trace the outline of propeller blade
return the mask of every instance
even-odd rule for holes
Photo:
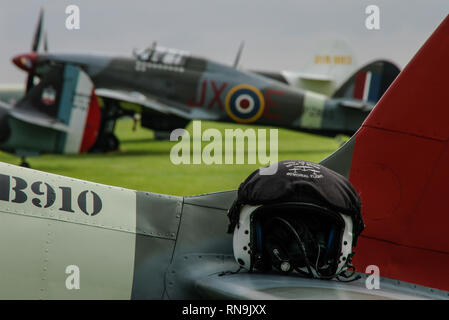
[[[44,13],[43,8],[41,8],[38,23],[35,32],[32,44],[32,48],[30,49],[34,52],[38,52],[37,51],[40,41],[42,30],[43,21],[43,17]]]
[[[34,85],[34,73],[30,72],[28,75],[26,83],[26,88],[25,92],[28,93]]]
[[[41,8],[40,11],[38,23],[35,32],[32,43],[32,47],[31,48],[32,52],[37,52],[40,43],[42,31],[44,12],[43,8]],[[34,72],[29,72],[28,75],[26,85],[26,92],[29,92],[34,85],[34,78],[35,76]],[[45,36],[44,43],[44,50],[47,51],[48,47],[46,38],[46,34]]]
[[[45,30],[44,35],[44,52],[48,52],[48,42],[47,33]]]

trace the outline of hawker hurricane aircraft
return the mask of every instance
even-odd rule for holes
[[[177,128],[182,128],[192,119],[267,125],[327,135],[352,134],[358,129],[365,118],[399,72],[394,65],[386,61],[376,61],[362,68],[339,88],[332,97],[299,89],[261,75],[193,56],[186,52],[153,46],[140,52],[134,52],[134,57],[116,57],[108,55],[35,52],[39,43],[42,24],[42,14],[33,45],[33,52],[16,56],[13,61],[18,67],[28,72],[27,93],[12,109],[2,108],[4,128],[0,145],[0,149],[20,154],[48,152],[59,153],[73,153],[96,149],[104,151],[115,150],[119,143],[113,132],[116,118],[141,112],[141,126],[168,133]],[[129,110],[119,106],[120,102],[131,103],[134,107]],[[97,96],[102,98],[104,106],[100,109]],[[34,77],[42,78],[38,84],[34,85]]]
[[[449,239],[447,235],[449,190],[446,185],[449,178],[449,110],[446,103],[449,99],[449,92],[446,88],[446,76],[449,71],[449,17],[447,17],[400,74],[353,137],[336,152],[321,162],[323,166],[348,177],[361,199],[363,220],[366,226],[359,238],[353,262],[362,278],[349,282],[302,277],[295,273],[285,274],[238,271],[241,263],[234,260],[233,237],[227,231],[229,221],[227,213],[237,196],[236,190],[196,196],[179,197],[130,190],[93,183],[6,164],[0,164],[0,297],[10,299],[188,299],[211,298],[272,299],[449,299]],[[380,283],[371,287],[366,285],[371,275],[363,273],[374,266],[380,271]]]

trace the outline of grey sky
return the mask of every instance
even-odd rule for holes
[[[12,83],[24,81],[24,73],[11,64],[10,59],[16,54],[29,51],[40,6],[45,8],[45,28],[48,33],[50,51],[107,52],[130,55],[133,48],[141,48],[149,45],[156,39],[160,45],[181,49],[224,63],[232,63],[241,39],[247,43],[241,61],[242,67],[250,69],[279,70],[301,70],[319,43],[337,38],[347,41],[351,46],[360,64],[379,58],[388,58],[403,67],[449,12],[449,0],[412,1],[398,0],[367,1],[363,0],[219,0],[123,0],[119,1],[95,0],[0,0],[0,83]],[[365,7],[371,4],[380,6],[381,30],[370,31],[365,28]],[[71,4],[79,5],[82,29],[69,31],[65,27],[65,7]]]

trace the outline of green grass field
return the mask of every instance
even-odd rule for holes
[[[120,151],[107,154],[49,155],[27,159],[33,169],[110,185],[145,191],[175,195],[191,195],[225,190],[236,189],[243,180],[254,170],[260,167],[260,164],[249,164],[239,165],[235,164],[211,165],[202,164],[198,165],[173,165],[170,160],[170,149],[177,142],[153,140],[153,131],[138,127],[137,131],[132,131],[132,120],[122,120],[117,123],[116,133],[121,142]],[[279,130],[279,137],[278,154],[279,160],[297,159],[308,160],[318,162],[337,149],[339,145],[336,139],[324,137],[287,130]],[[224,129],[249,128],[245,126],[203,121],[202,130],[209,128],[218,128],[224,136]],[[12,155],[0,152],[0,161],[13,164],[19,164],[19,159]],[[186,129],[192,134],[192,123]]]

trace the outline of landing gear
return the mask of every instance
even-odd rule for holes
[[[154,131],[154,140],[170,140],[170,136],[172,131],[179,128],[184,128],[189,124],[190,120],[182,118],[178,116],[170,115],[162,115],[151,111],[144,108],[142,111],[141,120],[141,126],[145,128],[150,129]]]
[[[96,152],[100,153],[116,151],[119,149],[119,145],[120,143],[114,132],[116,120],[126,115],[131,115],[131,113],[121,108],[118,102],[111,99],[103,98],[104,106],[101,112],[101,123],[99,133],[96,141],[94,145],[89,151],[94,153]]]
[[[25,157],[21,157],[21,161],[20,165],[21,167],[30,168],[30,164],[27,162]]]
[[[113,134],[111,133],[107,133],[102,135],[101,135],[91,150],[91,152],[110,152],[118,150],[119,146],[119,141],[117,137]]]
[[[113,134],[108,134],[105,139],[105,143],[107,150],[110,150],[115,151],[119,149],[119,143],[120,145],[118,138]]]

